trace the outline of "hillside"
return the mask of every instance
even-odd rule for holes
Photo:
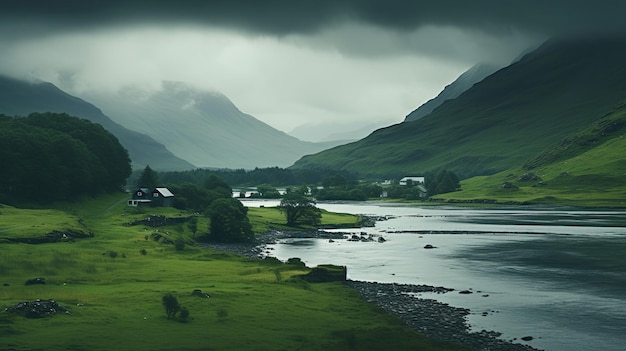
[[[73,116],[82,118],[101,125],[118,138],[120,142],[128,151],[133,163],[133,168],[142,168],[149,164],[153,169],[172,170],[183,170],[195,168],[192,164],[175,156],[161,144],[147,135],[130,130],[114,122],[95,106],[85,101],[64,92],[49,82],[32,83],[0,76],[0,113],[12,116],[26,116],[33,112],[47,112],[66,113]]]
[[[622,38],[593,39],[552,40],[509,66],[498,71],[472,87],[455,99],[447,101],[429,115],[413,122],[402,123],[378,130],[360,141],[302,158],[293,167],[299,168],[328,167],[353,170],[363,175],[386,176],[416,174],[441,168],[451,169],[462,178],[496,173],[518,165],[568,135],[588,125],[612,109],[626,96],[626,39]]]
[[[301,141],[269,126],[250,115],[243,113],[225,96],[218,93],[201,91],[180,82],[164,82],[160,91],[151,92],[130,88],[116,94],[95,94],[85,95],[86,99],[93,101],[117,122],[131,129],[141,131],[160,141],[175,154],[188,160],[199,167],[236,168],[252,169],[256,167],[288,166],[304,155],[311,154],[338,144],[336,143],[314,143]]]
[[[586,127],[564,138],[522,164],[494,175],[471,178],[462,182],[462,191],[437,196],[436,199],[454,202],[474,201],[534,203],[547,203],[592,206],[626,207],[626,181],[625,177],[626,161],[624,154],[626,147],[626,102]]]
[[[443,103],[448,100],[454,99],[470,88],[475,84],[497,71],[501,66],[490,64],[477,64],[469,69],[458,77],[455,81],[448,85],[434,98],[428,101],[407,115],[404,120],[406,122],[415,121],[429,114]]]

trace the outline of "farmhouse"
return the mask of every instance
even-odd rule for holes
[[[405,176],[407,177],[403,177],[399,182],[400,185],[405,185],[409,184],[409,180],[412,185],[423,184],[424,184],[425,180],[425,177],[415,176]]]
[[[140,188],[136,190],[132,193],[132,199],[128,200],[128,206],[133,206],[148,205],[156,207],[171,207],[173,204],[174,195],[169,189],[162,187],[156,188],[152,191],[147,188]]]

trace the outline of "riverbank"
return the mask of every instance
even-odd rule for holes
[[[453,293],[452,289],[422,285],[394,284],[386,284],[371,282],[354,281],[348,280],[347,284],[357,290],[366,301],[376,304],[388,313],[398,317],[413,329],[434,339],[456,343],[470,347],[474,350],[507,351],[524,351],[539,350],[530,346],[499,339],[500,333],[492,331],[471,332],[466,317],[472,312],[468,309],[455,307],[437,301],[433,299],[428,299],[417,297],[422,293]]]
[[[399,318],[415,331],[437,340],[451,342],[467,346],[474,350],[507,351],[534,351],[539,350],[530,346],[500,339],[500,333],[496,331],[489,331],[471,332],[466,317],[471,313],[470,309],[455,307],[430,299],[419,297],[423,293],[433,293],[437,294],[456,293],[453,289],[426,285],[394,284],[346,280],[346,284],[359,292],[363,299],[378,306],[386,312]],[[251,258],[261,258],[272,255],[267,246],[285,239],[310,238],[334,240],[345,238],[344,234],[327,232],[322,230],[312,231],[285,231],[271,230],[256,238],[255,243],[245,244],[203,244],[203,246],[218,250],[236,253]]]

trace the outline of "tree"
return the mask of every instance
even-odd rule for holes
[[[14,117],[0,116],[0,166],[0,202],[14,204],[21,202],[37,202],[42,203],[59,200],[69,200],[86,195],[92,196],[100,193],[119,190],[131,172],[130,161],[128,154],[115,137],[99,125],[64,114],[44,113],[35,113],[25,117]]]
[[[209,240],[220,242],[248,242],[254,240],[254,235],[247,214],[247,208],[237,199],[230,197],[228,198],[220,198],[213,201],[209,207],[207,213],[211,220],[210,227],[210,232],[208,236]]]
[[[455,191],[460,189],[460,185],[458,177],[452,172],[445,169],[441,169],[436,173],[430,172],[426,174],[425,179],[425,186],[427,190],[428,196],[432,196],[436,195]]]
[[[159,182],[157,173],[153,170],[147,165],[142,172],[137,182],[137,188],[147,188],[153,190],[158,186]]]
[[[277,189],[273,186],[268,184],[261,184],[257,186],[257,190],[259,193],[261,198],[274,198],[272,199],[280,198],[280,194]]]
[[[321,219],[321,211],[315,206],[316,204],[315,200],[298,193],[293,192],[291,193],[287,193],[280,202],[279,209],[286,216],[287,225],[293,226],[298,223],[316,225],[320,223]]]
[[[162,301],[167,317],[167,319],[170,319],[174,317],[179,312],[181,308],[179,304],[177,299],[171,294],[167,294],[163,296]]]

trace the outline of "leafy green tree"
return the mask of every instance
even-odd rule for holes
[[[58,200],[68,200],[87,195],[91,196],[103,192],[119,190],[130,173],[130,160],[126,151],[112,135],[99,125],[64,114],[32,114],[27,117],[0,117],[0,164],[5,166],[0,167],[0,202],[8,203],[31,202],[46,202]]]
[[[255,238],[247,214],[247,208],[238,200],[230,197],[228,198],[220,198],[213,201],[207,210],[207,214],[210,218],[210,232],[207,238],[211,241],[224,242],[250,242]]]
[[[142,172],[139,177],[137,181],[136,188],[147,188],[151,190],[155,189],[159,185],[159,181],[157,172],[151,169],[149,165],[147,165]]]
[[[272,199],[280,198],[280,194],[277,189],[273,186],[268,184],[262,184],[257,186],[257,190],[259,193],[261,198],[274,198]]]
[[[163,296],[162,301],[166,314],[168,319],[174,318],[175,316],[181,309],[177,299],[171,294],[167,294]]]
[[[445,193],[456,191],[460,189],[460,183],[458,177],[451,171],[444,169],[442,169],[435,173],[430,172],[425,175],[425,186],[427,190],[428,196],[432,196]]]
[[[98,124],[63,113],[32,113],[24,121],[30,125],[57,131],[66,134],[75,139],[83,143],[88,150],[96,157],[98,163],[90,165],[93,173],[92,175],[98,184],[98,189],[102,188],[106,191],[117,190],[121,188],[131,173],[130,158],[127,150],[121,145],[116,137]]]
[[[315,206],[316,204],[315,200],[298,193],[293,192],[285,194],[279,205],[279,210],[285,215],[287,224],[291,226],[295,225],[298,223],[316,225],[320,223],[321,219],[321,211]]]
[[[204,188],[214,193],[215,193],[216,198],[228,198],[232,197],[232,188],[221,178],[213,174],[211,174],[204,183]]]

